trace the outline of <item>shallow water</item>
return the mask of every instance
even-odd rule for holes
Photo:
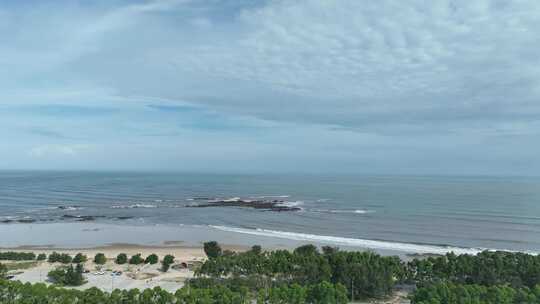
[[[6,225],[25,225],[19,221],[35,221],[39,223],[80,221],[82,215],[98,223],[112,223],[121,225],[138,226],[159,224],[212,226],[213,231],[226,231],[240,234],[296,240],[309,240],[346,245],[382,246],[386,249],[405,249],[421,251],[435,245],[503,249],[540,252],[540,179],[515,177],[452,177],[354,176],[208,175],[198,174],[55,172],[1,172],[0,177],[0,222],[0,231],[5,230]],[[302,207],[299,212],[278,212],[232,207],[206,208],[186,208],[202,199],[225,199],[233,197],[248,199],[284,200],[283,205]],[[416,248],[410,244],[422,244]]]

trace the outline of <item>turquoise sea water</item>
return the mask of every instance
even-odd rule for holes
[[[296,238],[329,240],[333,237],[344,242],[382,241],[386,244],[394,244],[397,249],[408,244],[421,244],[504,249],[540,252],[540,178],[510,177],[346,176],[258,175],[221,175],[199,174],[145,173],[40,172],[0,172],[0,231],[7,225],[26,225],[33,223],[75,222],[83,220],[124,225],[182,224],[188,226],[212,226],[217,229],[255,235],[274,235],[284,238]],[[282,200],[284,205],[302,207],[300,212],[275,212],[234,207],[204,208],[190,208],[186,206],[213,199],[226,199],[236,197],[247,199]]]

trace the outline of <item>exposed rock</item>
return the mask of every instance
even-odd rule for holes
[[[238,199],[236,200],[222,200],[212,201],[205,203],[200,204],[188,205],[187,207],[201,208],[214,207],[240,207],[258,209],[266,210],[270,211],[281,212],[300,211],[301,208],[293,206],[289,206],[283,205],[284,201],[278,200],[267,201],[261,200],[253,200],[255,201]]]
[[[132,219],[135,217],[131,216],[119,216],[115,218],[118,220],[125,220]]]
[[[36,222],[36,220],[32,218],[25,218],[21,219],[18,219],[17,222],[22,223],[32,223]]]
[[[100,216],[82,215],[72,215],[66,214],[61,217],[64,219],[73,219],[77,221],[94,221],[99,217],[103,217],[105,216]]]

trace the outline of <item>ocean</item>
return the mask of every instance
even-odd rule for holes
[[[447,248],[467,250],[496,249],[531,252],[540,252],[540,178],[526,177],[359,176],[281,175],[251,175],[95,172],[56,172],[0,171],[0,233],[15,225],[42,225],[77,222],[92,222],[110,225],[147,226],[164,225],[188,227],[206,227],[219,231],[239,234],[342,245],[362,246],[370,248],[424,252]],[[235,200],[277,202],[279,206],[298,207],[296,211],[275,211],[234,206],[192,208],[198,204],[211,203],[217,200]]]

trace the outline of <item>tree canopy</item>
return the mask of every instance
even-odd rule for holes
[[[107,259],[103,253],[97,253],[94,258],[94,263],[100,265],[104,265],[107,261]]]
[[[212,259],[221,256],[222,252],[222,250],[219,244],[215,241],[211,241],[209,242],[205,242],[204,245],[204,251],[208,258]]]

